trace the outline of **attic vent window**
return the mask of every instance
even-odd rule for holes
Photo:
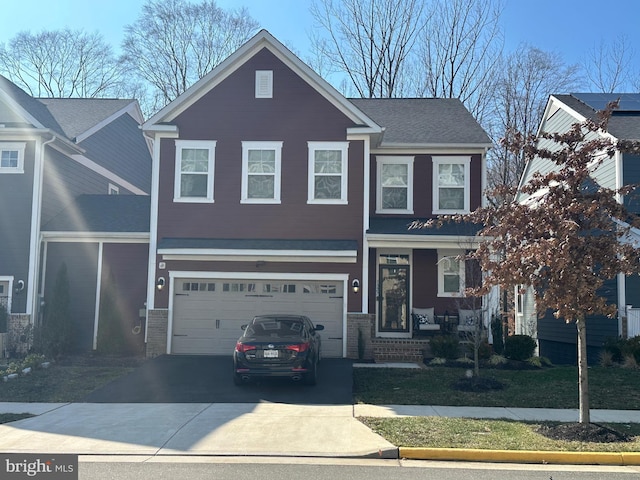
[[[273,71],[259,70],[256,73],[255,96],[257,98],[273,98]]]

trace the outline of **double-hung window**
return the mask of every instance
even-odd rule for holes
[[[402,213],[413,214],[413,165],[414,157],[393,157],[379,156],[377,159],[377,198],[376,213]]]
[[[24,173],[24,152],[26,143],[22,142],[0,142],[0,173]]]
[[[470,210],[470,157],[433,157],[433,209],[435,214],[452,213],[468,213]]]
[[[254,141],[242,141],[242,174],[241,203],[280,203],[281,167],[281,153],[283,142],[279,141],[262,142]]]
[[[174,196],[174,201],[187,202],[213,202],[215,151],[216,141],[175,140],[176,150]]]
[[[438,250],[438,297],[454,297],[463,295],[465,287],[465,263],[463,259],[458,257],[463,252],[447,251],[442,251]]]
[[[308,186],[308,203],[321,204],[347,204],[347,176],[348,142],[308,142],[309,153],[308,164],[309,173]]]

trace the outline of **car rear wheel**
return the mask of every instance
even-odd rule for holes
[[[309,370],[305,375],[303,380],[306,385],[316,385],[317,381],[317,359],[313,364],[311,368]]]

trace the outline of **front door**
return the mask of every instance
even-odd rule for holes
[[[378,299],[379,303],[378,314],[379,321],[378,328],[378,332],[401,333],[409,332],[410,319],[409,302],[409,291],[410,265],[385,265],[381,264],[379,268],[379,281],[380,293]]]

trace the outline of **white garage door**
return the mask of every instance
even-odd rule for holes
[[[343,353],[342,343],[343,331],[343,283],[339,281],[295,281],[191,279],[176,279],[174,283],[173,324],[171,346],[171,353],[197,355],[231,355],[236,342],[242,332],[240,327],[257,315],[273,313],[305,314],[316,324],[323,324],[325,328],[321,333],[323,357],[341,357]]]

